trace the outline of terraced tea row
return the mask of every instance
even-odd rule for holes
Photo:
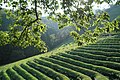
[[[15,65],[7,69],[0,72],[0,80],[116,80],[114,79],[120,80],[120,45],[116,43],[119,42],[120,38],[110,38],[112,39],[107,39],[103,41],[110,41],[107,43],[100,43],[88,45],[89,46],[80,47],[74,50],[65,52],[66,53],[61,53],[56,55],[52,55],[49,57],[45,57],[35,58],[31,61],[28,61],[19,65]],[[109,43],[110,42],[112,43]]]
[[[79,52],[83,52],[84,53],[85,52],[97,55],[103,55],[109,57],[120,57],[120,53],[118,52],[109,52],[105,51],[101,50],[103,51],[96,49],[98,50],[93,49],[95,50],[88,49],[84,49],[80,48],[80,49],[73,50]]]
[[[79,51],[81,52],[74,51],[70,51],[67,53],[74,55],[76,55],[87,58],[92,59],[100,60],[105,61],[109,61],[116,62],[120,62],[120,57],[108,57],[104,55],[100,55],[96,53],[95,55],[93,52],[93,54],[89,52],[85,52]],[[104,53],[103,52],[103,54],[104,54]],[[114,53],[113,52],[113,54],[114,54]],[[97,54],[97,55],[96,56],[96,54]]]
[[[51,63],[51,62],[40,59],[38,59],[34,61],[45,66],[52,68],[57,71],[69,77],[70,79],[75,80],[81,80],[79,79],[86,80],[91,80],[91,78],[90,77],[83,74],[75,71],[71,69],[70,70],[68,66],[68,68],[61,66],[57,64]]]
[[[116,52],[120,53],[120,49],[112,48],[108,48],[96,47],[83,47],[80,49],[92,50],[96,50],[109,52]]]
[[[61,54],[61,56],[74,59],[77,60],[87,63],[93,64],[96,65],[103,66],[111,68],[118,70],[120,69],[120,63],[107,61],[102,61],[93,59],[85,58],[80,56],[67,54]]]
[[[94,79],[101,80],[99,79],[107,80],[107,78],[101,74],[95,71],[91,70],[81,67],[70,64],[62,61],[51,58],[42,58],[45,60],[52,62],[56,64],[58,64],[65,67],[69,67],[71,69],[84,74],[89,76],[94,80]]]
[[[108,68],[103,66],[99,66],[87,63],[77,60],[71,59],[73,58],[68,58],[60,56],[53,56],[52,58],[63,61],[64,62],[65,62],[78,66],[86,68],[92,70],[96,71],[102,74],[110,77],[114,77],[120,79],[120,71]]]
[[[109,38],[102,40],[98,41],[98,43],[119,43],[120,45],[120,38],[118,37],[114,38]]]
[[[92,44],[85,47],[91,47],[96,48],[94,47],[101,48],[111,48],[120,49],[120,44],[116,44],[112,45],[113,44],[106,44],[108,45],[104,44]]]

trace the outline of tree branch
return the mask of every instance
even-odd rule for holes
[[[21,9],[21,0],[19,0],[20,6],[20,11]]]
[[[36,18],[38,21],[38,17],[37,8],[37,0],[35,0],[35,10]]]
[[[28,27],[32,25],[32,23],[34,23],[38,20],[39,20],[38,16],[37,7],[37,0],[35,0],[35,11],[36,19],[27,24],[21,33],[21,34],[18,40],[20,40],[22,37],[24,33],[27,29]]]
[[[83,30],[83,32],[85,32],[85,31],[84,27],[80,26],[76,20],[74,18],[73,21],[78,27],[81,27],[79,28]]]
[[[20,40],[22,37],[24,33],[27,29],[28,27],[32,25],[32,23],[34,23],[39,19],[34,19],[36,20],[32,21],[27,25],[25,27],[21,33],[21,34],[18,40]]]

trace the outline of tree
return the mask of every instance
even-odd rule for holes
[[[100,4],[101,4],[104,2],[111,4],[113,0],[0,0],[0,4],[3,5],[6,5],[6,7],[13,7],[10,9],[4,9],[4,10],[7,14],[7,18],[11,18],[12,17],[14,21],[15,22],[11,24],[10,27],[9,31],[0,31],[0,45],[13,44],[13,45],[25,47],[33,45],[33,46],[38,48],[41,51],[46,51],[45,43],[41,40],[41,34],[42,34],[46,31],[46,27],[45,26],[41,21],[41,16],[42,14],[46,13],[49,14],[49,19],[51,19],[58,22],[59,26],[59,28],[62,28],[66,26],[72,26],[76,27],[77,31],[77,32],[71,32],[72,37],[73,35],[75,38],[80,44],[84,43],[85,41],[89,43],[95,41],[95,40],[101,33],[110,32],[114,30],[114,28],[118,28],[118,20],[110,22],[108,13],[104,12],[101,14],[97,14],[97,15],[93,13],[92,6],[93,3]],[[82,30],[84,31],[84,34],[80,35],[78,33],[81,29]],[[95,29],[92,31],[88,29],[91,27],[95,25]],[[120,1],[119,0],[115,3],[119,5]],[[79,35],[80,36],[74,36],[75,34]],[[0,9],[2,9],[2,5],[1,8]]]

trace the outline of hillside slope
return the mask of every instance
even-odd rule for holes
[[[120,6],[118,5],[114,5],[112,6],[108,9],[106,10],[109,14],[110,15],[110,19],[111,21],[118,17],[119,15],[120,17]]]
[[[0,80],[41,80],[120,80],[120,36],[118,35],[114,35],[113,37],[109,37],[101,40],[95,44],[87,45],[89,46],[79,47],[71,46],[70,45],[71,49],[74,47],[76,49],[72,50],[70,50],[70,49],[65,52],[60,51],[60,48],[59,50],[56,50],[60,52],[57,52],[59,54],[55,54],[53,53],[57,53],[54,51],[49,54],[46,53],[47,56],[45,56],[45,54],[37,56],[27,59],[14,63],[5,66],[1,66],[0,69]],[[67,49],[69,47],[64,47],[64,49]]]

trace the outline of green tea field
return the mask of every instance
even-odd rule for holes
[[[79,47],[73,50],[71,50],[54,55],[51,55],[47,57],[41,56],[38,57],[40,58],[35,58],[28,60],[25,61],[18,64],[12,65],[14,64],[9,64],[6,69],[2,69],[4,68],[4,66],[0,67],[0,80],[120,80],[120,38],[119,36],[115,36],[117,37],[108,38],[101,40],[95,44],[91,44],[87,46],[81,47]]]

